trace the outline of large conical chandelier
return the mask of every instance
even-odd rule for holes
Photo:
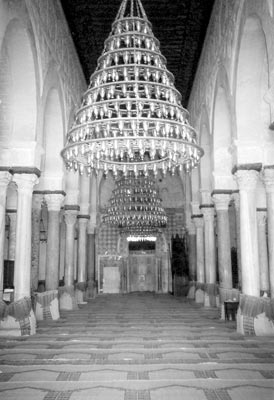
[[[198,164],[203,151],[197,144],[196,131],[188,124],[188,112],[181,106],[181,96],[174,86],[174,75],[167,70],[165,57],[161,54],[159,41],[153,35],[151,24],[148,20],[140,0],[123,0],[109,36],[105,41],[104,51],[98,60],[97,68],[90,78],[90,84],[83,96],[82,104],[76,114],[74,123],[67,135],[67,143],[62,153],[67,168],[77,170],[82,174],[85,170],[89,175],[92,170],[107,172],[111,170],[115,178],[120,173],[126,174],[131,170],[135,176],[152,172],[156,175],[158,170],[174,173],[177,168],[189,170]]]
[[[116,181],[116,187],[113,191],[113,195],[109,202],[106,212],[103,216],[103,222],[107,224],[116,226],[122,229],[121,233],[132,231],[140,233],[141,231],[144,233],[166,226],[167,218],[165,211],[161,204],[161,200],[157,193],[155,186],[155,183],[151,177],[141,176],[136,177],[132,172],[129,176],[124,176]]]

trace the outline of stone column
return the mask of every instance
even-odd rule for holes
[[[214,208],[213,204],[201,204],[200,208],[203,214],[204,220],[204,235],[205,257],[205,274],[206,288],[205,299],[204,306],[216,306],[216,296],[215,292],[216,278],[216,252],[215,243],[214,220]]]
[[[79,206],[71,206],[67,205],[64,207],[65,211],[65,215],[64,213],[66,228],[66,235],[65,258],[65,263],[64,280],[65,286],[74,286],[74,246],[75,230],[75,226],[79,209]]]
[[[274,298],[274,166],[268,166],[264,168],[264,182],[266,190],[267,200],[267,216],[268,236],[268,240],[269,262],[269,270],[270,290],[271,298]]]
[[[195,215],[192,215],[192,219],[196,229],[196,269],[197,289],[195,295],[195,299],[197,303],[204,303],[204,293],[205,275],[204,252],[204,234],[203,229],[204,225],[203,216],[199,214]]]
[[[39,277],[39,264],[40,242],[40,227],[41,211],[41,207],[43,200],[43,196],[42,192],[34,191],[32,199],[32,245],[31,268],[31,287],[32,291],[36,291],[38,287]]]
[[[200,207],[203,214],[204,220],[204,234],[205,256],[205,271],[206,283],[212,284],[216,284],[216,253],[215,244],[214,221],[214,205],[201,205]]]
[[[84,215],[80,214],[77,218],[78,218],[78,268],[77,279],[78,283],[81,282],[86,282],[87,278],[87,227],[88,219],[91,217],[88,215]]]
[[[9,260],[13,261],[15,260],[15,256],[16,236],[16,224],[17,214],[17,210],[13,209],[11,209],[7,210],[10,222],[9,229],[9,251],[8,249],[9,255]]]
[[[189,277],[190,281],[196,281],[196,231],[194,223],[190,222],[190,223],[188,231],[188,238],[189,258]]]
[[[95,288],[96,290],[95,283],[96,278],[95,275],[95,230],[94,226],[91,225],[89,220],[87,231],[87,271],[88,289],[87,296],[91,298],[95,297]]]
[[[5,225],[6,203],[7,188],[9,183],[11,179],[11,174],[7,171],[0,171],[0,300],[2,300],[3,292],[3,286],[4,264],[4,257]]]
[[[241,244],[240,225],[240,199],[239,192],[237,191],[232,193],[232,198],[234,203],[236,218],[236,228],[237,240],[237,257],[238,277],[238,286],[241,291],[242,285],[242,277],[241,258]]]
[[[259,173],[257,169],[248,166],[245,168],[237,168],[233,170],[239,187],[240,205],[240,227],[241,249],[242,282],[242,292],[247,295],[260,297],[260,277],[258,251],[257,229],[256,208],[256,190],[259,177]]]
[[[46,264],[46,268],[45,281],[46,291],[58,289],[59,283],[59,271],[60,249],[60,209],[63,202],[65,193],[61,191],[56,191],[45,195],[45,200],[47,204],[48,212],[48,226],[47,245]]]
[[[260,274],[260,291],[264,293],[269,293],[269,272],[268,261],[267,240],[266,229],[267,213],[266,209],[262,208],[257,208],[257,213],[258,235],[259,258]]]
[[[29,298],[31,294],[31,232],[32,202],[32,198],[33,186],[38,183],[37,175],[33,173],[14,173],[13,178],[17,186],[18,196],[17,211],[16,234],[15,264],[14,279],[14,284],[15,288],[14,297],[15,301],[27,297]]]
[[[218,256],[219,278],[220,288],[232,289],[232,276],[231,253],[230,235],[229,218],[228,209],[231,198],[231,192],[227,193],[218,193],[215,191],[212,196],[214,202],[217,215],[217,228],[218,252]]]

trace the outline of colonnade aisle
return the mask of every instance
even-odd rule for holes
[[[274,338],[244,337],[235,332],[235,322],[219,320],[218,309],[206,309],[183,299],[171,296],[148,293],[134,293],[125,295],[101,295],[77,311],[63,312],[59,321],[40,322],[35,336],[18,338],[0,338],[0,399],[71,400],[85,399],[108,400],[237,400],[274,400]]]

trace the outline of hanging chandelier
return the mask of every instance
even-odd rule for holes
[[[167,216],[161,204],[161,200],[157,194],[154,181],[151,177],[141,176],[136,177],[132,172],[129,176],[124,176],[116,181],[116,187],[113,191],[113,195],[109,201],[109,205],[106,210],[105,214],[102,218],[104,223],[121,228],[121,233],[150,233],[158,228],[165,227],[167,222]]]
[[[76,114],[74,122],[67,136],[67,143],[61,154],[68,169],[90,174],[92,170],[103,171],[106,175],[110,170],[116,176],[133,172],[135,176],[152,172],[155,176],[160,169],[164,175],[168,171],[174,174],[176,169],[189,171],[198,164],[203,151],[197,144],[197,136],[195,130],[188,124],[188,111],[181,106],[181,94],[174,87],[174,75],[166,68],[166,60],[160,51],[160,44],[153,34],[152,29],[140,0],[123,0],[109,36],[105,41],[104,51],[98,60],[96,71],[91,75],[89,87],[83,96],[82,104]]]

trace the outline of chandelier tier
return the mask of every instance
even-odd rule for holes
[[[106,208],[106,213],[103,217],[103,222],[107,224],[117,226],[123,229],[123,232],[127,232],[128,230],[138,232],[145,231],[149,232],[153,229],[166,226],[167,220],[166,214],[163,207],[161,205],[161,201],[157,194],[154,181],[149,177],[142,176],[136,177],[131,173],[130,176],[124,176],[116,181],[116,187],[113,191],[113,197],[109,200],[110,205]]]
[[[177,168],[189,170],[198,164],[203,151],[197,144],[197,136],[195,131],[189,124],[187,111],[181,106],[181,96],[174,86],[174,75],[167,70],[165,57],[161,54],[159,41],[155,37],[140,0],[123,0],[109,36],[105,41],[103,53],[98,59],[97,68],[91,77],[88,89],[84,94],[82,103],[76,114],[74,123],[67,135],[67,143],[61,154],[68,169],[79,170],[81,175],[85,170],[89,175],[92,170],[107,172],[112,171],[115,178],[120,173],[127,175],[131,170],[136,177],[140,174],[148,175],[151,171],[155,176],[160,169],[164,174],[168,171],[174,173]]]

